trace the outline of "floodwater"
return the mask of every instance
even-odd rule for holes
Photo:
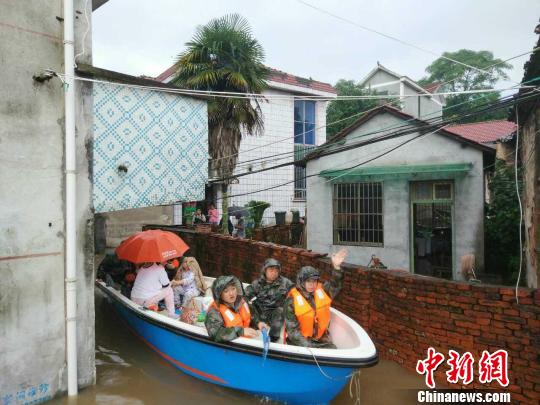
[[[97,378],[96,385],[81,390],[78,397],[70,398],[64,397],[53,400],[52,404],[75,405],[104,404],[126,405],[183,404],[274,404],[251,395],[205,382],[183,373],[168,363],[156,354],[129,331],[124,329],[116,314],[101,292],[96,291],[96,366]],[[416,404],[416,392],[411,389],[425,388],[422,377],[401,368],[391,361],[381,361],[377,366],[361,370],[359,386],[352,386],[353,396],[350,395],[349,385],[332,401],[332,405],[359,404],[366,405],[385,404]]]

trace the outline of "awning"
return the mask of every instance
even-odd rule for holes
[[[472,167],[472,163],[453,163],[449,164],[413,165],[379,166],[375,167],[371,166],[362,166],[353,169],[331,170],[325,170],[318,173],[322,177],[329,178],[333,182],[349,182],[373,180],[395,179],[416,180],[451,179],[464,176],[469,172]]]

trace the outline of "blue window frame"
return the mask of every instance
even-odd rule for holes
[[[294,140],[295,144],[315,145],[315,101],[310,101],[299,100],[294,102]]]

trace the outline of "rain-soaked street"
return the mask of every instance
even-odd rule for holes
[[[204,382],[181,372],[157,355],[130,332],[122,327],[122,323],[99,290],[96,294],[96,364],[97,378],[96,385],[82,390],[77,398],[71,399],[65,397],[52,401],[53,404],[87,405],[92,404],[175,404],[253,404],[266,402],[259,398],[237,391]],[[382,404],[416,404],[416,392],[406,390],[423,387],[423,379],[413,373],[406,371],[391,361],[381,361],[377,366],[361,371],[359,390],[353,390],[353,398],[351,398],[348,385],[332,403],[338,405],[355,404],[355,392],[360,392],[361,405]]]

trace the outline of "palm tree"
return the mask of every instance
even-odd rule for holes
[[[176,64],[177,71],[173,83],[184,88],[225,92],[260,93],[267,87],[266,81],[269,71],[264,64],[264,52],[260,43],[252,35],[248,21],[236,13],[215,19],[203,26],[198,27],[192,40],[186,43],[187,49],[179,55]],[[262,113],[258,100],[250,98],[229,98],[214,96],[208,103],[209,147],[210,162],[209,167],[210,178],[227,178],[233,175],[237,160],[242,134],[255,135],[260,134],[263,129]],[[223,195],[222,203],[223,215],[223,232],[227,234],[228,186],[231,180],[223,180],[221,184]]]

